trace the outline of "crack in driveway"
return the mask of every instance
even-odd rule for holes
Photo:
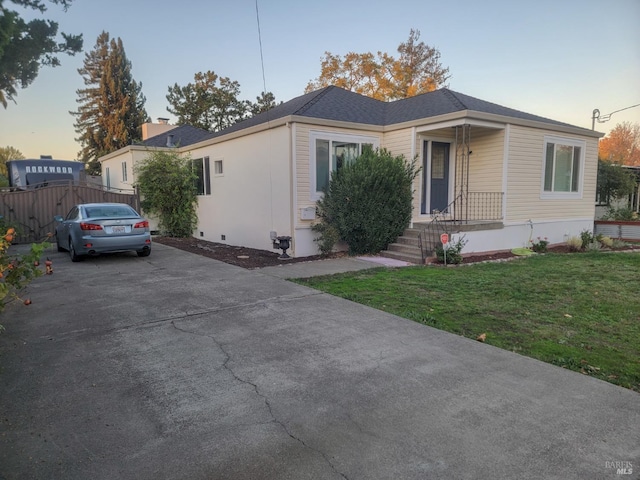
[[[230,305],[222,307],[216,307],[193,311],[185,311],[146,321],[136,323],[132,323],[102,330],[91,328],[77,329],[59,333],[55,335],[48,335],[37,337],[37,340],[44,340],[49,341],[54,340],[59,341],[71,336],[84,334],[88,332],[106,334],[116,333],[132,329],[155,325],[178,320],[196,317],[209,314],[213,314],[238,309],[263,305],[270,303],[289,302],[321,295],[329,295],[323,292],[313,291],[300,295],[285,295],[239,304]],[[26,342],[34,343],[36,339],[32,340],[20,339]]]
[[[175,320],[171,320],[171,324],[173,328],[183,333],[196,336],[210,338],[225,357],[222,367],[229,372],[236,381],[248,385],[252,387],[256,395],[262,399],[272,420],[272,423],[278,424],[290,438],[299,443],[304,447],[319,454],[335,473],[339,475],[346,480],[349,479],[344,473],[340,472],[325,453],[320,450],[309,445],[301,438],[294,435],[288,428],[284,422],[278,419],[274,413],[271,403],[268,397],[261,392],[258,385],[237,375],[232,368],[228,365],[231,360],[231,356],[219,341],[213,335],[201,333],[185,329],[176,325]]]

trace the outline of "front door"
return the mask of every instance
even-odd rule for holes
[[[431,142],[431,151],[429,156],[428,147],[429,142],[425,142],[423,158],[425,159],[423,167],[424,174],[423,177],[422,213],[431,213],[444,211],[449,203],[449,173],[450,143]],[[428,198],[429,204],[425,204]]]

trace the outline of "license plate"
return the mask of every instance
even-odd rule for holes
[[[126,227],[124,226],[112,226],[111,229],[111,233],[115,234],[120,233],[125,233],[126,231]]]

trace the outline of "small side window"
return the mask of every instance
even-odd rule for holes
[[[223,164],[223,160],[215,160],[214,163],[214,174],[217,176],[222,176],[224,173]]]

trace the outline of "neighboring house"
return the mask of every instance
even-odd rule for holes
[[[629,208],[636,212],[640,212],[640,166],[632,166],[622,165],[621,168],[628,169],[635,177],[636,183],[634,192],[627,196],[608,199],[597,198],[595,219],[597,220],[603,219],[609,212],[610,208],[618,209],[623,208]]]
[[[467,233],[466,252],[494,251],[526,245],[533,225],[533,234],[556,244],[593,226],[597,168],[598,132],[514,110],[446,89],[387,103],[331,86],[296,98],[215,134],[183,125],[144,141],[142,145],[130,145],[101,158],[104,183],[114,188],[130,188],[135,182],[132,167],[152,149],[171,148],[191,156],[200,174],[197,238],[267,250],[272,249],[271,234],[292,236],[290,254],[300,257],[318,253],[311,226],[316,219],[315,206],[330,178],[330,172],[356,157],[365,145],[386,148],[394,154],[417,160],[422,170],[415,182],[413,223],[429,222],[440,211],[445,218],[478,223],[476,230]],[[492,227],[483,230],[483,222]]]

